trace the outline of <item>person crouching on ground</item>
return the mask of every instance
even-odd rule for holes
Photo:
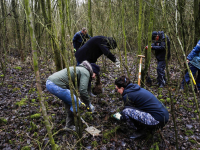
[[[67,115],[66,120],[66,129],[74,129],[74,122],[72,101],[70,92],[69,87],[69,83],[67,70],[66,68],[60,71],[59,71],[48,77],[48,79],[46,82],[46,87],[49,92],[56,96],[64,102],[66,110]],[[97,76],[99,75],[100,67],[92,62],[91,64],[87,61],[83,61],[80,65],[76,67],[76,73],[78,85],[79,90],[81,99],[90,110],[90,111],[94,112],[94,106],[91,104],[89,95],[88,94],[88,85],[91,81],[93,79]],[[74,85],[75,87],[75,80],[74,67],[72,66],[73,67],[69,67],[71,78]],[[77,99],[75,95],[74,94],[74,99],[76,105],[76,101]],[[82,103],[79,99],[79,107]],[[77,106],[75,105],[75,107],[77,111]]]
[[[136,84],[131,83],[129,79],[126,76],[122,76],[115,80],[116,91],[122,95],[125,108],[122,110],[120,120],[125,121],[126,121],[127,125],[134,129],[136,129],[136,131],[132,136],[131,134],[130,138],[134,139],[142,136],[147,130],[151,130],[151,131],[155,129],[164,127],[166,123],[167,123],[169,118],[169,114],[167,110],[163,104],[150,92],[148,91]]]

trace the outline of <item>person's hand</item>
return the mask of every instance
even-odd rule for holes
[[[113,117],[117,119],[118,120],[120,120],[121,114],[118,112],[114,114]]]
[[[115,63],[116,67],[120,68],[120,62],[116,57],[116,62]]]
[[[95,107],[90,103],[89,102],[89,106],[86,108],[93,113],[94,113],[95,109]]]
[[[189,63],[190,62],[187,58],[187,63]]]
[[[148,46],[146,46],[145,49],[148,49]],[[151,47],[152,49],[152,46]]]

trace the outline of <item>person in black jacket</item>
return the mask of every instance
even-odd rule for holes
[[[169,118],[169,114],[167,110],[163,104],[150,92],[136,84],[131,83],[129,79],[125,76],[121,76],[115,80],[116,91],[122,95],[124,104],[125,107],[121,113],[121,117],[120,115],[118,116],[120,120],[126,121],[126,122],[130,128],[136,129],[136,131],[130,138],[134,139],[139,137],[143,135],[145,133],[142,131],[153,130],[158,128],[162,128],[167,123]]]
[[[117,46],[116,42],[112,37],[98,36],[94,36],[81,47],[75,54],[76,60],[77,60],[77,64],[79,64],[83,61],[86,60],[90,62],[91,63],[96,63],[97,59],[103,54],[112,61],[115,62],[116,66],[119,67],[120,67],[120,63],[118,59],[110,52],[110,49],[115,49]]]
[[[151,44],[151,49],[154,50],[155,50],[155,54],[157,61],[157,81],[160,88],[164,87],[166,83],[165,73],[165,69],[166,65],[165,60],[166,50],[165,35],[163,31],[153,31],[152,34],[152,41],[154,41],[155,42]],[[167,58],[169,61],[170,55],[170,41],[168,37],[169,36],[166,36],[167,38],[167,48],[168,46]],[[148,49],[148,46],[144,47],[147,49]]]

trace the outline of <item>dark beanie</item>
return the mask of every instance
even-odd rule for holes
[[[158,34],[157,31],[153,31],[152,34],[152,40],[155,40],[155,38],[157,35]]]
[[[92,68],[94,73],[98,75],[99,75],[100,69],[100,67],[94,63],[91,63]]]
[[[117,44],[114,38],[112,37],[108,37],[108,42],[107,40],[108,43],[107,44],[110,50],[111,49],[115,49],[117,46]]]

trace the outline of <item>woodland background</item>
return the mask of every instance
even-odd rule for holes
[[[73,0],[0,0],[0,6],[1,10],[0,19],[0,87],[0,148],[5,150],[10,149],[200,149],[199,100],[199,95],[194,90],[194,86],[192,80],[182,93],[179,91],[180,83],[187,68],[186,57],[200,38],[200,0],[130,0],[88,0],[83,1]],[[121,63],[120,69],[116,68],[112,62],[103,56],[98,60],[97,64],[101,66],[101,77],[103,93],[92,99],[97,111],[95,114],[90,114],[85,110],[80,110],[75,118],[77,128],[76,132],[63,131],[65,123],[65,114],[63,105],[61,101],[49,93],[45,88],[45,83],[48,76],[57,71],[76,64],[73,51],[72,40],[74,34],[83,27],[86,27],[91,36],[101,35],[114,37],[118,45],[117,49],[111,50],[119,59]],[[127,137],[131,132],[124,123],[118,122],[112,118],[112,114],[123,108],[120,96],[114,92],[114,80],[121,75],[125,74],[135,83],[137,83],[138,68],[138,54],[142,54],[146,56],[143,62],[143,71],[142,86],[150,91],[161,101],[165,104],[170,113],[170,121],[162,131],[158,131],[154,134],[142,139],[133,141]],[[151,49],[145,50],[145,46],[151,44],[151,35],[152,31],[163,31],[168,35],[171,42],[171,59],[167,62],[166,75],[168,82],[167,86],[162,89],[158,88],[156,84],[156,61]],[[91,125],[95,126],[102,131],[101,136],[95,137],[90,135],[81,128],[84,127],[80,121],[80,115]],[[147,75],[153,80],[152,85],[148,85],[145,80]],[[72,84],[70,88],[74,88]]]

